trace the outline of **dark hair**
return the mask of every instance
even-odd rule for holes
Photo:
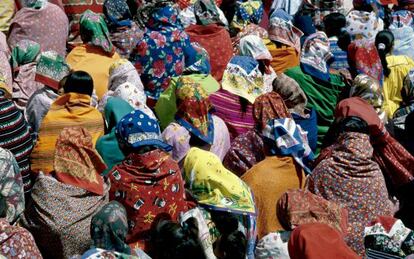
[[[322,148],[325,148],[335,143],[339,135],[344,132],[358,132],[360,133],[369,134],[369,126],[366,121],[358,117],[354,116],[351,116],[335,121],[334,122],[330,127],[324,139],[322,144]]]
[[[198,258],[202,259],[206,258],[203,248],[198,237],[198,229],[196,220],[194,218],[190,218],[181,225],[169,220],[163,220],[159,222],[155,229],[152,240],[154,251],[159,259],[165,259]]]
[[[391,71],[388,67],[388,64],[386,59],[386,55],[391,52],[394,42],[394,36],[391,31],[386,30],[384,30],[379,32],[376,36],[375,41],[375,45],[377,49],[382,64],[385,77],[388,77]]]
[[[339,13],[332,13],[324,17],[323,21],[325,29],[325,31],[328,37],[337,36],[337,37],[341,34],[341,29],[345,27],[346,25],[346,18],[343,14]]]
[[[87,43],[92,41],[92,37],[94,33],[93,31],[83,26],[80,26],[79,31],[81,38],[81,39],[83,43]]]
[[[239,97],[239,103],[241,107],[241,110],[243,114],[247,112],[247,109],[250,103],[249,102],[246,98],[242,97]]]
[[[64,85],[64,89],[65,93],[73,92],[74,93],[85,94],[91,96],[92,96],[94,85],[92,77],[86,72],[82,71],[76,71],[74,72],[73,72],[68,76]]]

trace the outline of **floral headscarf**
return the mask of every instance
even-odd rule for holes
[[[248,0],[250,1],[242,2],[237,2],[236,12],[235,12],[233,20],[230,25],[230,27],[234,28],[240,31],[241,30],[250,23],[259,24],[262,18],[264,10],[262,1],[252,0]]]
[[[12,153],[9,151],[0,147],[0,194],[5,200],[7,210],[6,211],[6,218],[9,223],[13,224],[19,217],[23,213],[25,206],[25,202],[22,178],[20,172],[19,167]]]
[[[104,195],[104,184],[103,179],[100,175],[107,167],[98,153],[93,146],[94,144],[91,135],[86,129],[79,127],[74,127],[72,128],[64,128],[60,134],[56,142],[56,146],[54,158],[54,165],[55,177],[61,182],[78,187],[99,195]]]
[[[106,53],[110,54],[114,53],[115,49],[110,39],[109,32],[106,23],[104,19],[101,15],[90,10],[86,10],[80,17],[80,29],[81,35],[85,29],[87,30],[91,37],[89,44],[100,48]]]
[[[283,100],[279,94],[275,92],[271,92],[262,95],[257,98],[254,103],[253,110],[253,115],[256,125],[256,126],[259,131],[264,129],[269,121],[275,119],[287,118],[291,118],[291,115],[288,110]]]
[[[177,88],[176,92],[177,100],[177,112],[175,116],[178,123],[203,141],[209,144],[213,144],[214,138],[214,125],[209,111],[211,106],[207,94],[201,86],[190,78],[186,77],[181,77],[176,84]]]
[[[197,0],[194,4],[194,11],[197,24],[203,25],[207,25],[215,23],[218,24],[223,24],[220,18],[220,14],[217,6],[214,0]]]
[[[254,58],[245,56],[234,56],[230,61],[227,66],[224,72],[222,82],[222,88],[227,91],[231,93],[247,99],[250,103],[254,103],[254,100],[263,93],[264,89],[264,78],[262,74],[259,69],[259,64]]]
[[[141,100],[142,103],[146,103],[146,97],[144,91],[144,87],[137,71],[132,63],[126,59],[119,59],[112,64],[109,69],[108,91],[109,90],[115,91],[117,87],[126,82],[128,82],[137,88],[138,91],[142,91]]]
[[[306,38],[303,46],[300,60],[302,69],[307,73],[325,81],[328,81],[330,77],[329,72],[327,61],[333,57],[333,55],[330,51],[330,46],[328,38],[324,32],[317,32]]]
[[[303,35],[303,33],[290,22],[278,17],[272,17],[269,22],[270,23],[268,31],[270,40],[282,43],[294,48],[300,54],[301,48],[300,40]]]
[[[126,238],[128,231],[127,213],[125,207],[117,201],[111,201],[111,202],[102,207],[102,209],[92,218],[91,223],[91,236],[94,248],[101,248],[107,250],[114,251],[126,254],[131,254],[131,249],[126,242]]]
[[[256,212],[253,196],[249,187],[238,177],[223,167],[219,158],[211,152],[205,151],[198,148],[191,148],[185,159],[184,166],[184,177],[189,190],[198,203],[213,210],[226,211],[238,214],[255,214]]]
[[[375,39],[375,37],[379,31],[383,30],[384,25],[382,20],[376,16],[375,12],[369,12],[353,10],[354,11],[349,12],[346,18],[346,25],[345,30],[351,35],[352,39]]]
[[[194,41],[191,45],[197,53],[195,59],[197,60],[193,64],[185,68],[183,74],[205,74],[207,75],[211,73],[210,58],[208,53],[199,43],[195,42]]]
[[[18,67],[35,61],[40,52],[40,44],[30,40],[21,40],[21,41],[17,43],[16,47],[14,47],[11,54],[10,61],[12,68],[15,72],[18,68]]]
[[[42,52],[39,58],[36,68],[36,72],[35,81],[36,81],[53,88],[57,91],[59,88],[59,82],[66,76],[70,73],[70,67],[66,62],[64,57],[59,55],[56,51],[47,51],[46,52]]]
[[[131,26],[133,17],[132,16],[126,0],[105,0],[103,7],[103,12],[105,16],[107,24],[110,29],[115,29],[119,27],[123,27],[126,26],[130,27]]]
[[[397,28],[406,27],[410,27],[414,26],[414,14],[411,12],[407,10],[399,10],[392,13],[393,23],[392,21],[391,27]]]
[[[362,39],[360,40],[356,40],[351,43],[348,47],[348,60],[355,64],[355,67],[358,73],[362,73],[367,75],[379,81],[382,79],[383,73],[383,69],[379,55],[373,40]]]
[[[260,37],[253,35],[248,35],[246,36],[245,36],[240,39],[239,48],[240,49],[239,54],[242,56],[248,56],[252,57],[257,60],[266,60],[270,61],[272,60],[272,56],[269,51],[266,47],[263,41]]]

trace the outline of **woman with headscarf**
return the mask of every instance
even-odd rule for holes
[[[382,19],[378,17],[376,13],[373,10],[371,6],[364,3],[362,7],[357,7],[353,10],[348,13],[346,17],[346,24],[345,29],[351,36],[351,40],[359,40],[361,39],[374,40],[378,32],[384,29],[384,23]],[[369,1],[360,1],[365,3]]]
[[[32,203],[25,211],[22,221],[23,226],[33,233],[35,239],[43,256],[47,258],[68,258],[88,250],[91,238],[90,231],[91,219],[108,200],[109,182],[104,180],[101,174],[106,167],[102,159],[93,146],[92,135],[83,127],[69,127],[62,130],[57,139],[52,163],[54,171],[49,176],[41,174],[38,177],[31,193]]]
[[[151,232],[158,221],[162,218],[170,219],[174,221],[178,220],[180,213],[188,210],[185,195],[184,182],[178,165],[167,152],[171,150],[171,146],[162,141],[158,122],[141,111],[137,110],[124,116],[117,125],[115,131],[116,136],[126,157],[121,163],[113,167],[108,175],[111,181],[110,200],[115,200],[124,205],[127,211],[129,226],[129,230],[126,240],[127,244],[134,248],[141,248],[146,252],[150,251],[149,240]]]
[[[338,135],[336,143],[330,146],[328,152],[324,152],[318,160],[320,161],[312,173],[308,178],[307,187],[309,191],[330,201],[333,201],[348,209],[349,215],[349,232],[346,238],[346,242],[354,251],[360,255],[364,254],[363,234],[364,228],[367,225],[378,216],[383,215],[393,216],[395,208],[389,197],[384,178],[379,165],[374,160],[374,149],[370,143],[369,128],[368,124],[360,118],[356,117],[350,117],[341,121],[338,126]]]
[[[168,1],[162,1],[160,2],[148,3],[141,11],[141,19],[146,28],[143,38],[136,46],[135,50],[131,55],[130,59],[134,64],[140,75],[143,82],[148,99],[147,103],[152,109],[160,95],[169,85],[172,77],[178,76],[182,74],[185,67],[194,63],[196,54],[190,43],[188,35],[184,32],[178,19],[178,10]]]
[[[262,1],[252,0],[251,1],[241,2],[236,1],[235,12],[232,21],[228,21],[230,22],[229,28],[230,26],[230,35],[234,35],[241,31],[250,24],[259,24],[261,20],[263,15],[264,9]]]
[[[41,51],[46,51],[53,50],[63,56],[66,56],[66,42],[68,34],[68,19],[62,9],[57,6],[57,5],[49,3],[45,0],[22,0],[23,8],[18,11],[14,17],[11,23],[8,38],[8,44],[12,50],[22,40],[31,40],[40,44]]]
[[[402,100],[399,108],[395,112],[391,121],[394,127],[394,134],[397,136],[398,135],[397,139],[402,139],[404,128],[405,130],[405,122],[408,115],[409,114],[414,111],[414,69],[412,69],[407,75],[404,80],[403,85],[401,89],[401,94]],[[395,134],[397,132],[400,134]]]
[[[110,38],[107,26],[102,16],[87,9],[82,15],[80,21],[80,32],[83,44],[74,48],[66,57],[66,61],[74,71],[84,71],[88,73],[92,76],[94,83],[94,88],[99,99],[101,99],[107,90],[109,74],[109,69],[113,62],[121,58],[116,52]]]
[[[267,48],[268,48],[273,58],[272,57],[271,65],[278,74],[283,73],[287,69],[299,65],[299,60],[301,49],[300,38],[304,35],[301,31],[292,24],[291,20],[285,18],[286,14],[282,10],[274,11],[274,15],[270,19],[270,25],[268,29],[269,36],[269,40],[270,40],[267,44]]]
[[[256,237],[255,228],[256,210],[252,192],[248,186],[239,178],[224,167],[217,156],[210,152],[202,150],[198,148],[191,148],[186,157],[184,163],[184,177],[189,192],[197,202],[199,206],[204,208],[213,214],[216,213],[231,213],[237,217],[245,230],[245,236],[248,241],[247,248],[247,257],[252,258]]]
[[[126,0],[105,0],[103,7],[103,12],[110,34],[110,38],[116,50],[122,58],[128,59],[131,53],[137,44],[143,37],[143,32],[133,20],[129,7]]]
[[[384,71],[384,81],[383,85],[384,99],[384,109],[388,118],[391,119],[394,113],[398,108],[402,102],[401,91],[403,87],[403,82],[405,78],[408,74],[410,70],[414,68],[414,61],[406,56],[396,56],[391,54],[391,51],[394,45],[394,37],[392,33],[388,31],[382,31],[377,34],[375,41],[375,45],[378,51]]]
[[[162,134],[164,141],[173,147],[172,154],[173,159],[179,162],[185,157],[191,146],[197,146],[201,148],[209,150],[216,155],[222,160],[230,147],[230,139],[229,132],[224,121],[220,118],[210,113],[211,104],[205,91],[199,84],[189,78],[182,77],[176,82],[177,112],[175,115],[175,122],[170,123],[165,129]]]
[[[403,55],[407,56],[412,59],[414,59],[414,52],[412,51],[414,47],[414,27],[413,29],[414,24],[413,22],[414,14],[406,10],[400,10],[392,13],[392,22],[389,28],[395,38],[394,45],[392,52],[393,55]]]
[[[12,67],[13,73],[13,92],[12,96],[18,108],[24,111],[29,98],[33,95],[33,93],[43,87],[43,85],[35,81],[36,72],[37,58],[40,53],[40,48],[41,46],[37,43],[30,40],[22,40],[16,44],[12,51],[10,62]]]
[[[9,62],[10,56],[10,50],[7,41],[6,36],[4,33],[0,32],[0,76],[4,78],[5,80],[6,85],[11,88],[12,86],[13,81],[12,74],[12,70]]]
[[[222,82],[221,81],[222,86],[220,90],[210,95],[209,98],[215,108],[214,114],[224,120],[229,130],[231,139],[235,138],[239,135],[245,133],[254,127],[254,123],[252,113],[253,104],[256,98],[264,92],[264,77],[260,70],[258,61],[251,57],[243,56],[236,56],[232,58],[225,71]]]
[[[300,86],[307,96],[308,100],[307,107],[315,109],[317,114],[318,134],[318,148],[316,153],[318,153],[325,135],[334,119],[334,110],[338,101],[339,96],[345,85],[341,77],[337,75],[329,73],[329,69],[328,62],[332,55],[329,48],[329,42],[325,33],[321,32],[317,32],[307,38],[302,49],[300,64],[301,65],[287,70],[285,74],[295,80]]]

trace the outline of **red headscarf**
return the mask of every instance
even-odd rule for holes
[[[288,118],[292,118],[290,113],[283,100],[279,94],[275,92],[271,92],[262,95],[257,98],[256,99],[253,106],[253,116],[256,125],[260,130],[264,128],[269,120],[273,119]]]

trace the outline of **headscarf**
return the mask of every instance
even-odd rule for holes
[[[211,73],[210,58],[208,53],[199,43],[195,42],[192,42],[191,45],[197,53],[195,59],[197,60],[191,65],[186,67],[184,70],[183,74],[203,74],[207,75]]]
[[[14,224],[18,220],[20,216],[23,212],[25,207],[25,201],[23,183],[18,164],[17,163],[12,153],[8,150],[0,147],[0,195],[2,199],[5,199],[6,211],[6,218],[9,223]]]
[[[134,86],[140,91],[142,92],[144,91],[144,87],[142,83],[139,75],[136,69],[133,64],[129,61],[125,59],[119,59],[112,64],[109,69],[108,90],[115,91],[117,87],[126,82],[128,82]],[[144,105],[146,102],[145,92],[143,93],[141,97],[141,101]]]
[[[350,34],[352,39],[355,40],[366,39],[371,40],[375,39],[376,36],[379,31],[383,30],[384,25],[382,20],[376,16],[375,12],[368,12],[362,11],[354,10],[349,12],[346,18],[346,25],[345,30]]]
[[[407,75],[404,80],[403,86],[401,90],[402,102],[399,109],[394,113],[394,118],[402,116],[407,115],[413,111],[414,111],[414,69],[412,69]]]
[[[365,74],[379,81],[382,79],[383,73],[383,69],[380,58],[375,45],[374,41],[363,39],[359,40],[352,41],[348,48],[348,59],[354,64],[358,74]]]
[[[234,56],[230,61],[227,66],[223,76],[222,83],[222,88],[227,91],[231,93],[247,99],[250,103],[254,103],[254,100],[263,93],[264,83],[264,79],[262,74],[259,69],[259,64],[254,58],[245,56]]]
[[[359,97],[363,99],[373,106],[376,111],[378,115],[381,119],[385,119],[385,113],[383,109],[384,100],[381,88],[379,82],[375,79],[367,75],[363,74],[359,74],[353,81],[353,85],[350,90],[349,97]]]
[[[253,117],[255,121],[256,128],[260,131],[267,127],[267,123],[271,120],[276,119],[287,118],[291,118],[291,115],[279,94],[275,92],[271,92],[262,95],[257,98],[256,99],[253,106]]]
[[[282,119],[275,119],[268,121],[266,127],[262,129],[262,134],[265,138],[264,141],[269,143],[271,147],[269,151],[272,155],[279,155],[286,156],[291,155],[294,159],[304,170],[308,174],[312,172],[310,165],[314,158],[314,155],[312,151],[309,146],[307,136],[307,132],[303,131],[301,127],[297,125],[293,119],[289,118],[284,118]]]
[[[238,177],[223,167],[218,157],[210,152],[202,150],[198,148],[191,148],[185,159],[184,166],[184,176],[188,189],[199,204],[213,210],[226,211],[238,214],[255,214],[256,212],[253,197],[249,187]]]
[[[93,146],[92,138],[86,129],[79,127],[74,127],[72,128],[64,128],[61,132],[56,142],[56,146],[53,165],[54,165],[55,176],[60,182],[78,187],[99,195],[103,195],[104,189],[103,179],[100,175],[107,167],[98,153]]]
[[[321,223],[326,224],[340,232],[345,237],[347,233],[348,223],[348,213],[346,209],[331,201],[329,201],[308,191],[299,189],[289,190],[283,194],[279,200],[278,200],[276,208],[279,221],[286,230],[292,230],[303,224],[314,223]]]
[[[126,238],[128,231],[127,213],[125,207],[117,201],[111,201],[111,202],[102,207],[100,211],[92,217],[91,224],[91,236],[93,245],[92,246],[96,248],[101,248],[107,250],[114,251],[126,254],[131,254],[131,249],[126,242]]]
[[[400,10],[392,12],[392,18],[393,20],[391,25],[393,28],[412,27],[414,24],[414,14],[411,12],[407,10]]]
[[[176,123],[172,123],[162,132],[162,136],[166,143],[172,146],[172,158],[176,161],[181,161],[187,154],[191,147],[190,144],[190,140],[191,136],[189,131],[187,129]]]
[[[268,31],[270,40],[282,43],[294,48],[299,54],[301,51],[301,44],[300,40],[303,34],[297,27],[293,26],[291,22],[278,17],[271,17]]]
[[[157,120],[150,117],[146,114],[140,110],[136,110],[131,112],[123,117],[117,125],[115,132],[119,142],[124,144],[131,148],[136,150],[144,146],[154,146],[169,152],[171,150],[171,146],[170,146],[162,141],[159,125]]]
[[[280,231],[276,232],[272,232],[268,234],[259,240],[256,247],[255,252],[255,259],[271,259],[275,258],[282,259],[290,259],[288,249],[288,241],[290,237],[290,231]]]
[[[273,82],[273,90],[277,93],[282,97],[285,104],[291,113],[295,113],[299,115],[303,115],[307,104],[307,99],[306,95],[297,82],[293,79],[289,77],[284,74],[280,74]]]
[[[36,68],[36,72],[35,81],[39,82],[52,88],[57,91],[59,88],[59,84],[62,79],[70,73],[70,67],[66,62],[64,57],[60,56],[57,52],[53,51],[47,51],[40,54]]]
[[[36,9],[40,9],[44,7],[47,3],[49,1],[45,0],[20,0],[20,4],[24,7]]]
[[[33,41],[29,40],[22,40],[17,43],[17,44],[13,49],[11,54],[10,61],[12,68],[13,71],[17,71],[18,67],[35,61],[40,52],[40,45],[37,43]]]
[[[309,74],[318,78],[325,81],[329,81],[330,76],[329,73],[329,68],[327,63],[329,59],[330,59],[334,56],[330,51],[330,46],[328,38],[324,32],[317,32],[307,37],[302,48],[301,56],[300,60],[301,66],[305,73]]]
[[[270,11],[269,20],[271,20],[275,18],[278,18],[283,20],[287,22],[292,22],[294,18],[294,17],[283,9],[279,8],[280,9],[271,9]]]
[[[197,24],[203,25],[207,25],[215,23],[217,24],[224,25],[220,18],[220,14],[217,6],[214,0],[197,0],[194,4],[194,11]]]
[[[163,28],[164,29],[168,29],[168,27],[172,27],[176,28],[181,26],[177,19],[178,15],[178,9],[173,7],[172,1],[168,0],[157,1],[149,2],[145,3],[138,12],[138,21],[142,23],[146,27],[152,30]]]
[[[119,27],[131,27],[133,17],[132,16],[126,0],[105,0],[103,6],[103,13],[105,16],[108,27],[112,30],[114,30]]]
[[[319,258],[355,259],[361,258],[350,249],[345,243],[341,234],[331,227],[325,224],[317,223],[308,223],[295,228],[291,234],[288,245],[290,259]]]
[[[243,28],[240,32],[237,33],[236,37],[232,38],[233,51],[235,55],[238,55],[240,50],[240,42],[241,38],[242,38],[249,35],[253,35],[258,37],[264,40],[268,39],[269,37],[267,30],[255,24],[248,24],[247,26]]]
[[[177,112],[175,116],[177,123],[184,127],[200,139],[209,144],[213,144],[214,136],[214,125],[209,111],[211,107],[207,94],[201,86],[190,78],[186,77],[181,77],[177,82],[177,88],[176,92],[177,100]]]
[[[109,32],[106,24],[104,19],[101,15],[90,10],[86,10],[81,16],[80,21],[80,28],[81,34],[86,32],[91,33],[90,37],[90,42],[87,43],[99,48],[101,48],[105,52],[110,55],[115,51],[114,47],[110,39]]]
[[[237,2],[236,5],[236,10],[234,15],[233,20],[230,25],[231,28],[234,28],[239,31],[241,30],[250,23],[259,24],[262,18],[264,10],[262,2],[257,0],[249,0],[251,1],[241,2]]]
[[[263,40],[259,37],[254,35],[248,35],[246,36],[245,36],[240,39],[239,48],[240,49],[239,54],[242,56],[248,56],[252,57],[256,60],[261,60],[269,62],[272,60],[272,56],[269,51],[264,44]]]

